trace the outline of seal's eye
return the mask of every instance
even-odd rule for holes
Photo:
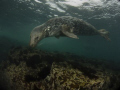
[[[35,40],[38,40],[38,37],[36,37]]]

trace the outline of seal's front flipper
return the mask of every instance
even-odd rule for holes
[[[62,25],[62,33],[71,38],[80,39],[76,36],[78,35],[76,35],[68,30],[70,30],[70,28],[66,25]]]
[[[59,39],[59,36],[54,36],[58,39]]]

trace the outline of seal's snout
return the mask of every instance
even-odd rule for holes
[[[32,45],[30,42],[29,46],[31,47],[35,47],[33,43]]]
[[[37,35],[33,35],[35,36],[31,36],[30,43],[29,42],[30,47],[35,47],[38,43],[43,37],[41,35],[41,37]]]
[[[30,40],[29,46],[31,47],[35,47],[36,46],[32,43],[31,42]]]
[[[31,47],[35,47],[36,46],[36,42],[35,42],[34,38],[31,37],[29,45]]]

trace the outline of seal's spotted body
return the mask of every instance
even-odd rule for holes
[[[61,31],[62,27],[62,25],[68,25],[66,26],[71,29],[68,30],[71,30],[72,28],[73,33],[77,35],[97,35],[98,33],[98,32],[95,28],[95,27],[86,22],[85,22],[82,20],[74,17],[66,16],[62,16],[64,17],[59,17],[48,20],[44,25],[45,27],[49,29],[49,33],[51,34],[56,31],[57,33],[57,31]]]
[[[38,42],[44,38],[47,37],[56,36],[54,37],[59,38],[61,36],[66,36],[72,38],[79,39],[77,35],[100,35],[104,37],[105,39],[110,40],[108,37],[108,34],[109,32],[103,29],[99,30],[98,31],[95,27],[88,23],[80,19],[74,17],[68,16],[61,16],[63,17],[59,17],[53,18],[49,20],[45,23],[39,26],[35,27],[32,31],[30,37],[31,35],[30,46],[35,47]]]

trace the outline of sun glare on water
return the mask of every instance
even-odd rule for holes
[[[84,4],[84,3],[95,4],[100,4],[101,6],[102,2],[101,0],[66,0],[63,2],[61,2],[67,5],[69,5],[73,6],[78,7]]]

